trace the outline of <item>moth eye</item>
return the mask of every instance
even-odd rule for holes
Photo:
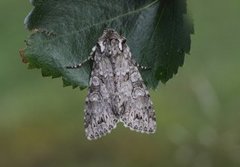
[[[122,44],[125,44],[127,40],[125,38],[122,40]]]
[[[126,39],[125,38],[121,39],[119,41],[119,48],[122,52],[123,50],[124,45],[125,47]]]
[[[97,48],[100,48],[100,44],[97,42],[96,44]]]
[[[104,41],[100,41],[96,43],[98,44],[97,45],[101,52],[102,53],[105,49],[105,41],[103,42]]]

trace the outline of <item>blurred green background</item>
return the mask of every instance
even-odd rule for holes
[[[240,65],[240,24],[239,20],[240,14],[240,0],[227,1],[221,0],[189,0],[189,5],[195,25],[195,34],[192,38],[192,46],[191,55],[186,56],[184,68],[180,68],[179,73],[165,85],[160,85],[156,91],[151,91],[152,98],[154,103],[158,120],[157,134],[151,135],[139,134],[126,129],[121,125],[110,134],[97,141],[87,141],[84,135],[83,118],[84,101],[87,91],[74,90],[69,87],[63,89],[61,79],[42,78],[39,70],[28,70],[26,65],[22,63],[18,53],[19,49],[25,46],[23,41],[28,36],[28,32],[24,29],[23,20],[32,7],[27,0],[0,0],[0,7],[0,167],[96,167],[143,167],[147,166],[158,167],[240,167],[240,161]]]

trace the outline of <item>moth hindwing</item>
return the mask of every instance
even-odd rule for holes
[[[156,129],[156,122],[155,113],[150,96],[138,69],[139,65],[137,65],[133,59],[125,38],[112,29],[108,29],[103,32],[103,34],[98,40],[97,45],[93,48],[89,58],[82,63],[81,64],[68,67],[69,68],[79,68],[88,60],[92,59],[93,62],[89,86],[89,92],[86,99],[85,115],[84,122],[86,135],[89,140],[97,139],[106,134],[111,132],[112,129],[115,128],[118,122],[122,122],[124,126],[136,131],[144,133],[154,133]]]

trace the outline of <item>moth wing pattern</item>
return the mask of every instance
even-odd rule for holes
[[[86,135],[89,140],[97,139],[110,132],[116,126],[119,121],[123,122],[124,126],[128,127],[132,130],[144,133],[154,133],[156,130],[156,122],[155,113],[150,96],[139,71],[138,66],[132,58],[130,50],[126,43],[126,39],[120,35],[113,29],[107,29],[98,40],[97,44],[93,49],[88,60],[93,60],[89,86],[89,91],[86,100],[84,123]],[[80,68],[87,60],[82,63],[73,66],[69,66],[69,68]]]
[[[118,119],[113,112],[111,99],[113,95],[114,81],[112,67],[111,63],[107,57],[101,56],[99,52],[96,52],[94,57],[93,66],[90,79],[89,93],[86,99],[86,104],[84,122],[85,129],[86,135],[89,140],[97,139],[111,132],[112,129],[115,128],[118,121]]]
[[[120,116],[120,121],[123,122],[125,127],[129,127],[130,129],[138,132],[147,133],[154,133],[156,130],[156,120],[155,113],[151,99],[148,91],[145,85],[137,66],[132,62],[134,62],[132,58],[131,53],[128,46],[124,44],[122,54],[117,57],[116,64],[116,79],[118,80],[117,85],[117,90],[119,98],[119,108],[122,108]]]

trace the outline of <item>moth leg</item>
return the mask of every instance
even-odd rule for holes
[[[76,65],[70,66],[66,66],[67,69],[75,69],[80,68],[86,63],[90,60],[92,60],[92,56],[90,56],[82,62]]]
[[[65,67],[68,69],[75,69],[80,68],[86,63],[91,60],[93,60],[93,56],[96,50],[96,47],[93,47],[89,57],[82,62],[76,65],[70,66]]]
[[[132,60],[133,65],[138,67],[139,69],[144,70],[150,70],[152,68],[144,66],[143,66],[139,64],[133,59]]]
[[[152,68],[144,66],[143,66],[139,64],[136,64],[137,67],[143,70],[150,70]]]

